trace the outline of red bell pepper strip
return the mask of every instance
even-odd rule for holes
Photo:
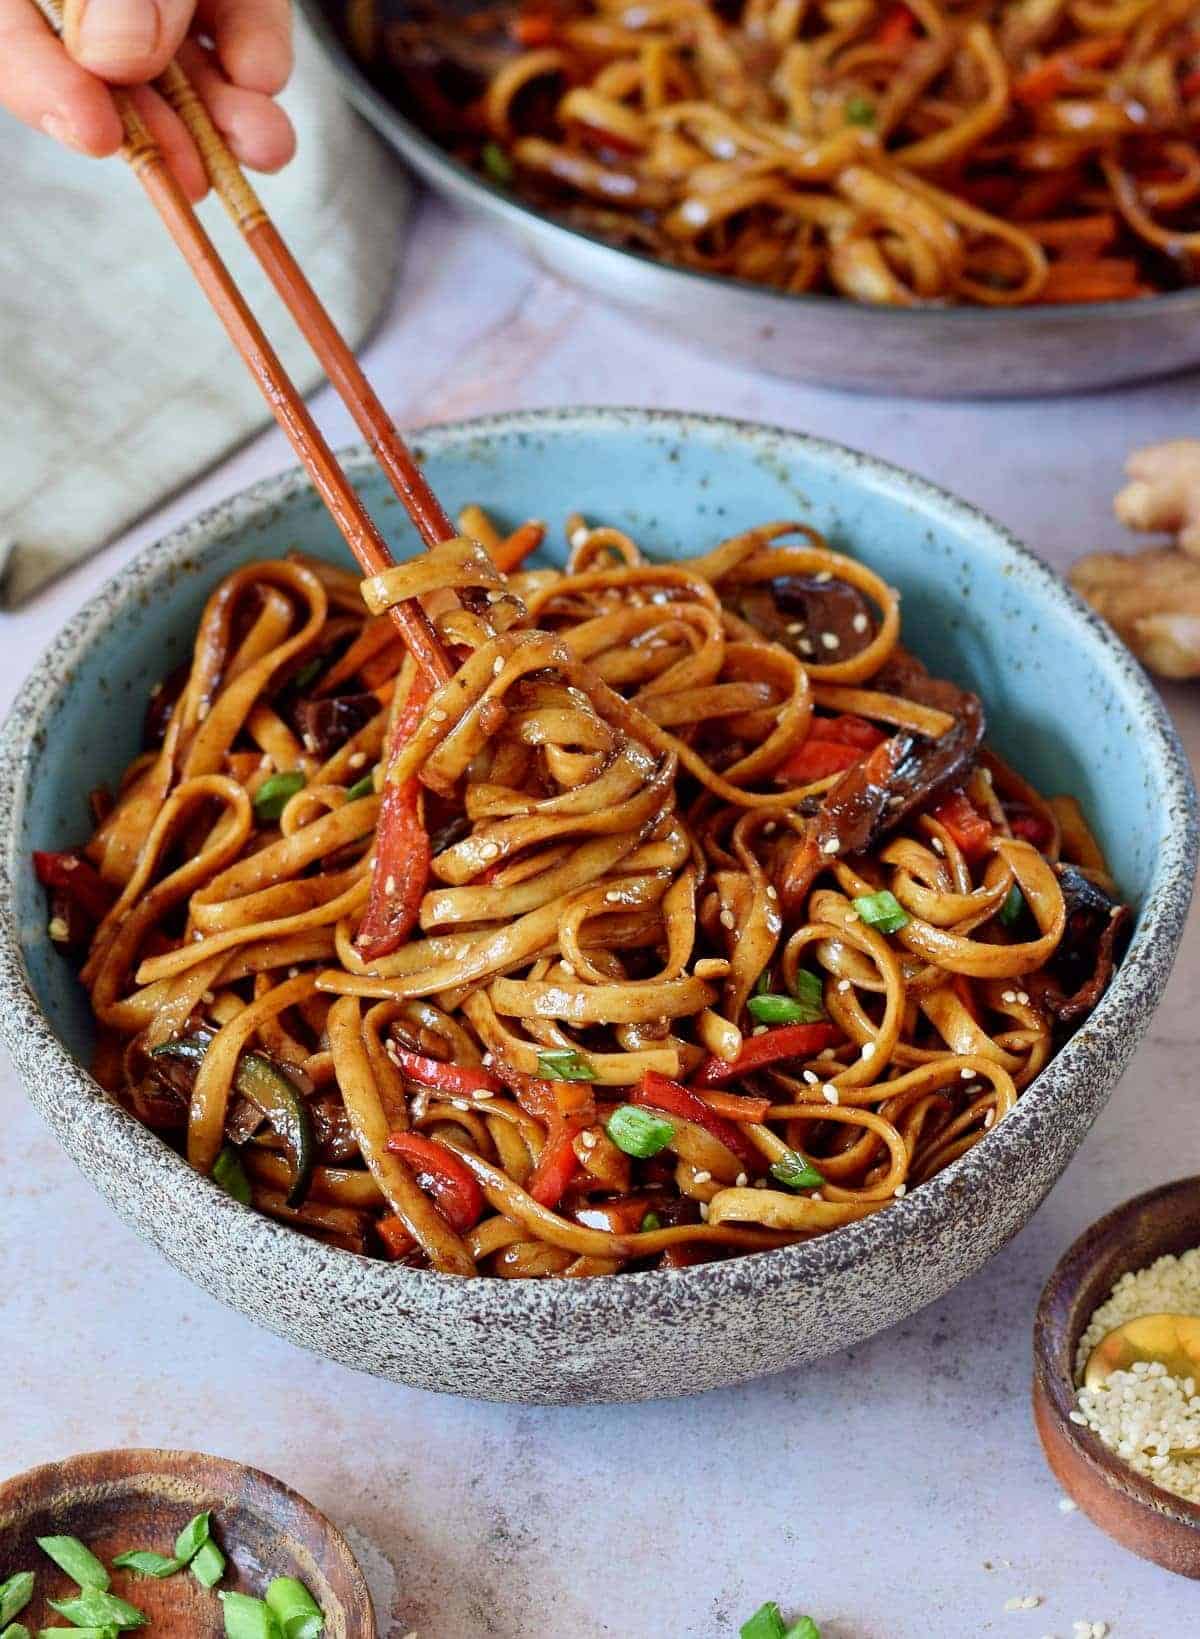
[[[832,718],[813,718],[807,739],[790,753],[776,771],[775,777],[790,784],[810,783],[844,771],[888,737],[873,724],[854,714],[843,714]]]
[[[868,720],[855,714],[845,713],[830,719],[813,719],[812,733],[823,739],[860,747],[864,751],[872,750],[888,737],[886,733]]]
[[[116,890],[103,880],[93,866],[75,850],[57,852],[35,851],[32,856],[35,873],[43,886],[60,891],[72,900],[96,923],[101,922],[117,898]]]
[[[699,1093],[674,1081],[658,1072],[646,1071],[640,1084],[633,1092],[631,1101],[635,1104],[654,1108],[701,1126],[735,1155],[748,1170],[761,1171],[765,1164],[759,1152],[736,1124],[719,1116]]]
[[[527,49],[546,46],[553,40],[555,33],[555,19],[553,14],[548,11],[520,11],[510,25],[512,35],[518,44]]]
[[[497,1092],[503,1087],[498,1077],[484,1067],[459,1065],[434,1059],[394,1043],[389,1056],[404,1074],[421,1085],[436,1089],[456,1098],[469,1098],[480,1091]]]
[[[484,1210],[484,1198],[481,1188],[471,1172],[453,1151],[436,1140],[415,1132],[398,1132],[390,1135],[386,1149],[404,1159],[415,1173],[418,1186],[432,1197],[438,1209],[458,1234],[466,1234],[477,1224]]]
[[[1189,101],[1200,94],[1200,68],[1193,70],[1184,77],[1180,84],[1180,92],[1185,101]]]
[[[395,952],[416,925],[420,903],[427,885],[432,856],[430,839],[421,820],[418,783],[415,777],[403,782],[385,781],[377,824],[375,857],[367,906],[354,943],[361,957],[369,963]],[[390,766],[418,726],[432,689],[422,673],[417,673],[404,706],[393,724],[388,760]]]
[[[930,812],[930,817],[942,825],[969,862],[976,862],[989,851],[993,830],[991,823],[975,806],[963,791],[956,791]]]
[[[576,1136],[588,1123],[574,1118],[552,1124],[536,1165],[525,1187],[528,1194],[541,1205],[551,1209],[556,1209],[578,1169],[579,1163],[573,1147]]]
[[[766,1118],[771,1102],[768,1098],[736,1094],[720,1090],[713,1090],[702,1093],[703,1101],[718,1115],[733,1121],[763,1122]]]
[[[1082,40],[1046,57],[1012,82],[1011,91],[1014,98],[1031,106],[1050,101],[1068,91],[1077,82],[1079,70],[1101,66],[1120,56],[1125,46],[1124,35],[1107,34]]]
[[[1009,824],[1014,836],[1031,844],[1042,851],[1050,841],[1053,833],[1052,828],[1041,816],[1030,810],[1009,815]]]
[[[812,735],[790,753],[774,772],[774,778],[781,783],[789,785],[809,784],[843,772],[857,763],[864,754],[863,750],[848,744],[819,738]]]
[[[875,43],[886,49],[899,49],[908,44],[916,35],[916,21],[908,7],[902,4],[891,6],[875,34]]]
[[[745,1039],[741,1053],[731,1062],[713,1056],[704,1061],[692,1078],[693,1087],[701,1089],[739,1078],[783,1059],[814,1057],[824,1049],[839,1042],[843,1038],[837,1027],[827,1021],[808,1024],[785,1025]]]

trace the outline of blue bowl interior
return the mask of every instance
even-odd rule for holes
[[[1015,548],[995,526],[917,481],[839,450],[727,424],[577,414],[533,425],[528,420],[417,436],[433,485],[451,509],[479,500],[507,526],[537,516],[552,524],[544,561],[562,561],[562,522],[572,510],[629,531],[651,555],[669,558],[699,553],[740,528],[784,517],[806,522],[888,578],[902,592],[903,640],[934,671],[977,689],[986,703],[991,743],[1042,790],[1078,796],[1127,898],[1143,903],[1168,825],[1161,778],[1139,730],[1147,705],[1131,674],[1115,666],[1108,642],[1041,565]],[[298,481],[249,520],[244,506],[187,556],[165,552],[154,582],[108,604],[107,624],[64,680],[51,716],[29,751],[24,807],[8,843],[23,949],[37,997],[62,1041],[82,1061],[88,1058],[93,1030],[84,996],[45,935],[45,901],[27,862],[32,849],[70,846],[88,835],[87,791],[101,782],[114,783],[139,748],[144,708],[152,685],[186,658],[205,599],[220,576],[250,559],[297,550],[349,562],[336,530],[314,493]],[[352,466],[362,493],[399,555],[415,550],[415,538],[399,504],[371,464],[360,460]]]

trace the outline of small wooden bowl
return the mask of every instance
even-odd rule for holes
[[[1178,1254],[1200,1245],[1200,1178],[1190,1176],[1127,1201],[1089,1228],[1063,1256],[1044,1289],[1034,1324],[1033,1410],[1046,1459],[1064,1490],[1104,1532],[1135,1553],[1181,1575],[1200,1579],[1200,1508],[1159,1487],[1126,1465],[1090,1429],[1069,1420],[1073,1408],[1075,1351],[1091,1317],[1125,1273],[1143,1268],[1165,1254]]]
[[[219,1587],[261,1597],[272,1577],[290,1574],[304,1583],[326,1616],[325,1639],[377,1639],[377,1628],[367,1583],[344,1537],[312,1504],[266,1473],[224,1459],[170,1450],[120,1450],[85,1454],[30,1470],[0,1485],[0,1581],[23,1569],[36,1572],[35,1599],[19,1619],[32,1630],[64,1621],[46,1600],[72,1596],[76,1586],[37,1548],[37,1536],[76,1535],[109,1567],[114,1556],[132,1549],[151,1549],[169,1556],[178,1532],[195,1513],[213,1510],[213,1533],[229,1563]],[[130,1571],[111,1571],[112,1591],[142,1609],[151,1621],[149,1632],[217,1639],[225,1632],[217,1590],[207,1590],[187,1571],[159,1581]]]

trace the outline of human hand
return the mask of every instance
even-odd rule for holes
[[[176,56],[238,159],[253,170],[276,171],[286,164],[295,150],[295,137],[288,117],[273,99],[286,83],[292,64],[290,0],[135,0],[66,0],[63,39],[56,37],[30,0],[0,0],[0,103],[25,122],[82,153],[102,158],[118,150],[124,134],[109,86],[137,87],[130,93],[185,192],[193,201],[202,197],[208,186],[199,154],[179,118],[148,83]]]

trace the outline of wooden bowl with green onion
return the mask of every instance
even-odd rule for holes
[[[114,1619],[131,1628],[135,1618],[119,1610],[121,1601],[146,1619],[132,1631],[174,1639],[218,1639],[228,1631],[258,1639],[377,1639],[377,1626],[366,1580],[342,1534],[310,1503],[269,1474],[222,1458],[170,1450],[118,1450],[83,1454],[31,1470],[0,1484],[0,1633],[13,1620],[34,1634],[45,1628],[95,1627]]]

